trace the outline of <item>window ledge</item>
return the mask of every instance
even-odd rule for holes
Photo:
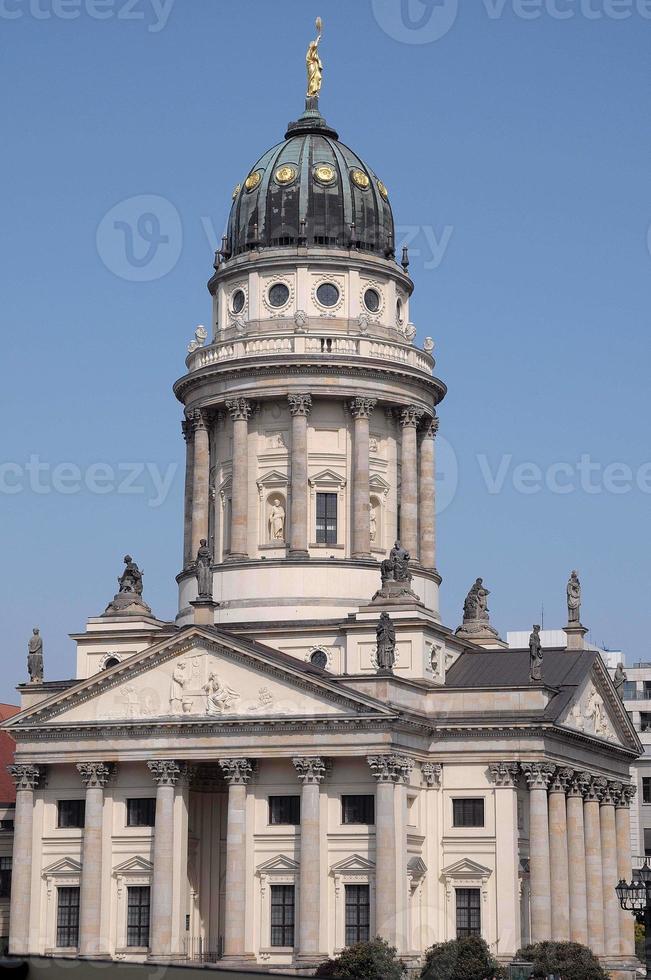
[[[333,550],[345,550],[345,546],[342,544],[322,544],[312,543],[307,546],[311,549],[326,550],[330,549]]]

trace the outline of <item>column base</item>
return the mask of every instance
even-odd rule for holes
[[[290,549],[288,553],[288,559],[301,560],[309,559],[310,557],[309,551],[300,549],[294,550]]]
[[[257,961],[256,956],[252,953],[246,953],[235,955],[224,955],[219,961],[219,966],[225,966],[232,970],[243,969],[241,970],[250,969],[259,965]]]
[[[224,560],[224,564],[249,560],[249,555],[245,554],[235,553],[230,553]]]

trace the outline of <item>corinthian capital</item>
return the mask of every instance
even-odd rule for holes
[[[395,755],[385,755],[367,757],[367,761],[374,777],[381,783],[394,783],[407,782],[414,764],[414,762],[411,758]]]
[[[601,803],[607,790],[608,782],[605,777],[592,777],[586,787],[584,798],[587,802],[597,802]]]
[[[147,763],[153,779],[158,786],[175,786],[182,774],[181,766],[175,760],[154,760]]]
[[[422,430],[423,438],[426,439],[434,439],[436,436],[439,430],[440,421],[435,412],[433,417],[425,417]]]
[[[550,793],[561,793],[566,794],[574,774],[572,769],[563,767],[561,767],[556,769],[552,777],[549,789]]]
[[[570,779],[567,793],[568,797],[584,797],[590,784],[590,776],[587,772],[580,770],[574,770]]]
[[[421,771],[424,783],[429,787],[439,786],[441,781],[442,767],[441,763],[423,763],[421,766]]]
[[[321,784],[325,778],[327,769],[325,760],[320,757],[299,757],[292,760],[297,772],[299,781],[304,784]]]
[[[516,762],[498,762],[489,764],[489,778],[496,786],[504,788],[514,788],[517,784],[519,773],[519,764]]]
[[[401,427],[417,427],[419,424],[424,414],[423,410],[414,405],[410,405],[399,409],[399,419]]]
[[[621,788],[617,794],[615,804],[617,809],[626,809],[630,808],[631,803],[637,792],[637,786],[630,784],[620,784]]]
[[[521,769],[527,782],[529,789],[542,789],[547,790],[555,770],[555,765],[547,763],[521,763]]]
[[[23,764],[9,765],[7,769],[14,780],[17,790],[35,790],[41,782],[43,774],[42,767],[37,765]]]
[[[303,416],[308,417],[312,407],[312,399],[310,394],[304,393],[300,394],[291,394],[288,396],[289,410],[292,417]]]
[[[208,426],[208,420],[206,411],[202,409],[196,409],[188,413],[188,425],[193,434],[201,430],[206,430]]]
[[[86,788],[99,788],[103,789],[109,781],[113,773],[114,769],[113,765],[100,762],[90,762],[77,764],[77,769],[80,774],[82,782]]]
[[[253,408],[252,404],[248,399],[239,397],[235,399],[227,400],[225,404],[230,416],[233,421],[249,421]]]
[[[232,758],[230,759],[220,759],[219,763],[226,781],[230,785],[246,785],[251,781],[254,771],[254,764],[252,760],[244,758]]]
[[[377,404],[377,399],[366,397],[356,397],[351,400],[349,404],[350,411],[354,419],[370,419],[371,415]]]

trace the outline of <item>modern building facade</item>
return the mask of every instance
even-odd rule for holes
[[[312,95],[281,143],[262,155],[234,190],[229,226],[209,284],[213,320],[208,337],[199,331],[174,392],[182,405],[187,457],[183,557],[176,619],[157,619],[143,598],[140,571],[129,557],[114,601],[78,635],[76,680],[23,685],[23,712],[6,724],[18,744],[13,773],[17,789],[11,916],[12,952],[193,962],[202,956],[267,967],[307,967],[353,943],[380,933],[413,965],[433,942],[480,933],[504,963],[529,939],[571,939],[590,944],[614,969],[634,967],[633,919],[620,911],[614,890],[618,878],[630,876],[630,767],[641,745],[598,653],[579,648],[546,654],[541,681],[531,679],[529,652],[510,652],[495,635],[447,628],[439,616],[435,513],[435,441],[445,386],[433,374],[432,340],[419,349],[410,315],[411,283],[407,255],[397,257],[388,188],[362,158],[340,142]]]

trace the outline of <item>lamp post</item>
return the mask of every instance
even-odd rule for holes
[[[645,959],[647,976],[651,977],[651,867],[646,859],[641,869],[633,873],[633,879],[629,884],[621,879],[615,889],[622,909],[630,911],[637,916],[644,915],[645,937]]]

